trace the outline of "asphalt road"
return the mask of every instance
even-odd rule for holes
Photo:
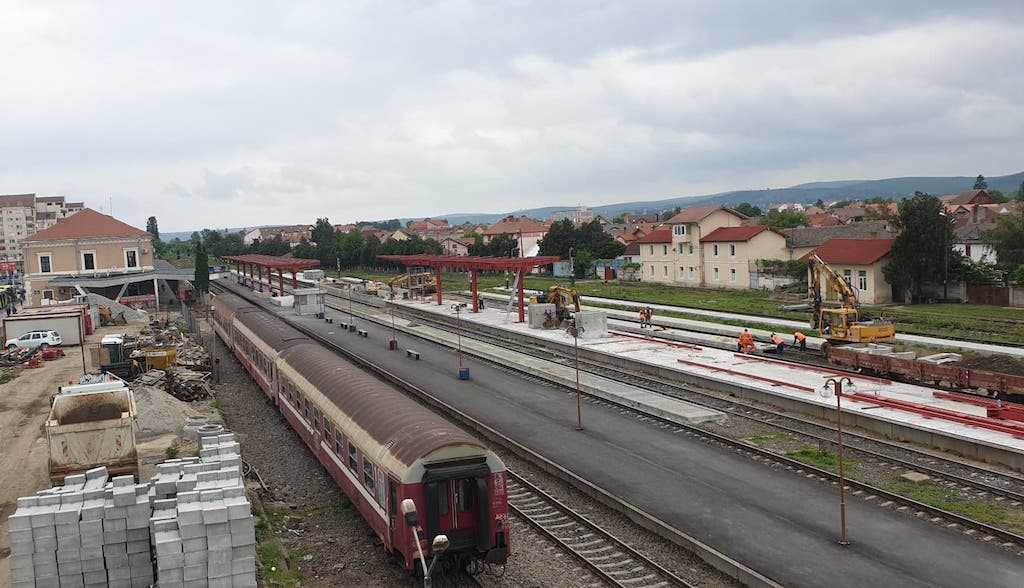
[[[584,404],[585,432],[576,432],[576,396],[560,389],[536,383],[498,366],[467,359],[473,379],[458,381],[456,352],[425,340],[409,341],[411,335],[399,334],[400,345],[421,351],[421,361],[409,360],[404,353],[386,350],[391,328],[356,319],[360,328],[370,331],[367,339],[315,319],[297,317],[289,312],[289,318],[295,318],[346,348],[377,363],[587,479],[787,586],[883,587],[890,586],[975,586],[1019,588],[1024,577],[1024,557],[955,532],[849,496],[847,503],[848,530],[852,545],[838,546],[839,519],[838,494],[836,487],[772,468],[732,452],[656,426],[602,405]]]

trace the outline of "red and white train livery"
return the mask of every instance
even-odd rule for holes
[[[342,489],[391,553],[398,555],[409,570],[417,569],[418,554],[412,529],[405,523],[400,507],[403,499],[413,499],[419,515],[420,548],[429,560],[434,537],[443,533],[449,540],[449,547],[442,556],[451,567],[482,563],[505,564],[509,552],[510,534],[504,463],[495,454],[467,433],[282,321],[237,296],[223,293],[214,299],[214,329]]]

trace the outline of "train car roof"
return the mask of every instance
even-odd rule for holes
[[[281,354],[284,365],[282,371],[292,377],[301,377],[318,390],[332,405],[325,413],[339,426],[350,432],[354,442],[377,463],[387,466],[405,481],[419,481],[416,476],[422,476],[424,465],[437,461],[487,456],[491,453],[481,442],[388,384],[318,344],[292,346]]]
[[[250,331],[272,349],[278,351],[293,345],[312,342],[307,336],[282,320],[265,312],[247,312],[236,314],[235,320]]]

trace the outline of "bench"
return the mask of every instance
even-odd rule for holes
[[[412,349],[407,349],[406,352],[407,353],[407,357],[412,358],[418,360],[420,359],[420,352],[417,351]]]
[[[366,330],[360,329],[358,331],[357,329],[357,334],[362,337],[368,337],[368,333]]]

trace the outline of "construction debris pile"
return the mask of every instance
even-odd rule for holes
[[[169,327],[161,322],[142,330],[134,342],[132,351],[123,354],[128,360],[116,366],[104,366],[104,369],[136,384],[161,388],[178,399],[187,402],[212,398],[212,393],[209,382],[210,376],[210,359],[207,351],[192,338],[183,334],[175,327]],[[127,371],[124,375],[115,370]],[[112,357],[119,354],[114,350]]]
[[[65,484],[18,500],[18,510],[9,517],[11,581],[14,588],[37,586],[149,586],[156,581],[162,586],[202,585],[211,587],[256,586],[255,526],[242,477],[240,447],[232,433],[200,438],[200,457],[164,461],[148,484],[134,484],[133,476],[119,476],[109,480],[105,467],[65,478]]]

